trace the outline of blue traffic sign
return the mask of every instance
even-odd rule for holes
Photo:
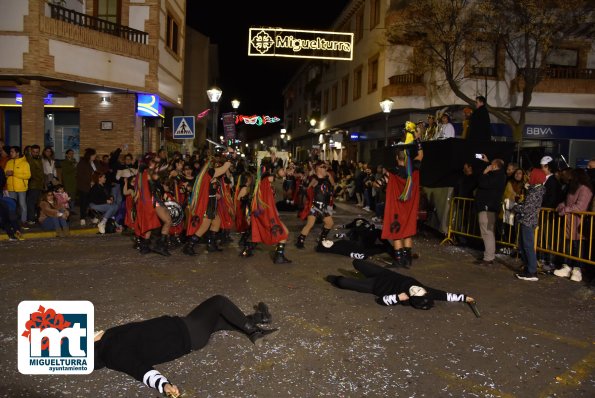
[[[195,136],[195,120],[194,116],[173,116],[173,139],[193,139]]]

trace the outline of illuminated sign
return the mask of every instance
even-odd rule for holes
[[[322,31],[296,30],[291,30],[279,28],[249,28],[248,56],[269,56],[324,59],[353,60],[353,33],[346,33]]]
[[[154,117],[158,116],[162,113],[159,101],[159,97],[155,95],[138,94],[137,99],[137,115],[142,116],[150,116]]]
[[[245,124],[252,125],[256,125],[260,126],[266,124],[275,123],[280,121],[281,119],[275,116],[264,116],[266,115],[261,116],[255,115],[251,116],[237,115],[235,118],[235,124],[238,124],[243,121]]]
[[[52,105],[54,102],[53,98],[53,94],[49,93],[44,99],[44,105]],[[16,104],[22,105],[23,100],[22,95],[23,94],[17,93],[16,96],[15,101],[16,99]]]

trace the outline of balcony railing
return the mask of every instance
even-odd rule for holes
[[[396,84],[407,84],[422,83],[423,81],[423,76],[421,75],[413,74],[409,73],[411,74],[406,74],[396,75],[389,77],[389,82],[391,85]]]
[[[595,80],[595,69],[579,68],[574,68],[570,67],[568,68],[548,68],[542,71],[544,78],[555,79],[572,79]],[[522,75],[525,69],[520,69],[518,74]]]
[[[120,37],[130,41],[142,44],[148,44],[148,34],[144,32],[124,26],[72,10],[53,4],[49,3],[51,18],[55,19],[76,25],[97,31]]]

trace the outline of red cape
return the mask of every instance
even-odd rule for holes
[[[134,223],[133,214],[132,216],[134,204],[133,194],[130,194],[125,196],[125,203],[126,211],[125,216],[124,225],[132,229],[134,228]]]
[[[207,208],[209,197],[209,187],[212,178],[208,170],[206,170],[202,179],[201,184],[198,191],[198,197],[196,205],[194,209],[190,209],[190,220],[188,220],[187,228],[186,232],[188,237],[189,236],[193,235],[200,227],[204,218]],[[196,185],[199,180],[198,178],[194,181]]]
[[[148,170],[144,170],[138,178],[136,186],[141,188],[137,188],[136,207],[136,218],[134,222],[135,235],[141,236],[149,231],[161,227],[161,222],[156,213],[153,203],[153,197],[150,191]]]
[[[306,190],[306,194],[304,198],[302,210],[298,213],[298,217],[303,220],[306,220],[310,212],[311,208],[313,204],[314,192],[314,187],[310,187]]]
[[[417,231],[417,218],[419,206],[419,170],[414,170],[412,174],[412,191],[409,200],[403,202],[399,198],[405,186],[406,180],[392,173],[389,174],[389,178],[386,190],[386,201],[383,222],[382,239],[396,240],[414,236]]]
[[[238,197],[240,189],[238,188],[234,198],[235,214],[235,227],[237,232],[244,232],[248,230],[249,226],[247,218],[246,209],[242,207],[242,202]]]
[[[255,193],[255,198],[253,202],[251,218],[252,238],[252,242],[261,242],[268,245],[276,244],[282,241],[287,240],[288,236],[288,230],[281,221],[276,208],[276,204],[271,185],[269,180],[265,177],[260,182]],[[264,203],[264,207],[259,204],[257,198],[259,198]]]
[[[221,220],[221,229],[228,230],[232,228],[233,222],[232,214],[234,209],[231,200],[231,192],[228,184],[224,184],[223,177],[220,180],[220,188],[221,197],[217,203],[217,212]]]

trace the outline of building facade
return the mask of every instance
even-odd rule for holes
[[[0,0],[0,47],[4,56],[0,59],[0,136],[10,145],[24,146],[34,144],[53,147],[59,160],[67,149],[74,149],[77,155],[88,147],[93,147],[101,154],[107,154],[119,147],[126,152],[138,154],[159,148],[164,142],[165,116],[183,108],[183,102],[186,2],[182,0]]]
[[[398,139],[406,120],[426,120],[426,116],[447,108],[460,136],[465,102],[455,96],[447,84],[437,85],[441,78],[436,71],[416,74],[406,60],[417,50],[405,43],[397,45],[387,43],[385,31],[396,19],[400,18],[403,2],[386,0],[353,0],[346,6],[329,30],[354,33],[353,61],[312,61],[305,63],[284,89],[284,117],[295,154],[313,152],[327,159],[342,159],[372,161],[372,151]],[[523,133],[523,147],[561,154],[570,159],[570,165],[579,164],[595,152],[595,49],[593,39],[572,40],[553,51],[547,75],[534,91]],[[494,53],[484,57],[481,66],[468,72],[462,89],[471,99],[480,94],[486,97],[490,105],[512,111],[520,105],[523,96],[518,94],[519,81],[514,67],[502,49],[494,49]],[[511,129],[492,115],[495,140],[512,140]],[[381,110],[379,102],[386,98],[394,100],[393,111],[387,116]]]

